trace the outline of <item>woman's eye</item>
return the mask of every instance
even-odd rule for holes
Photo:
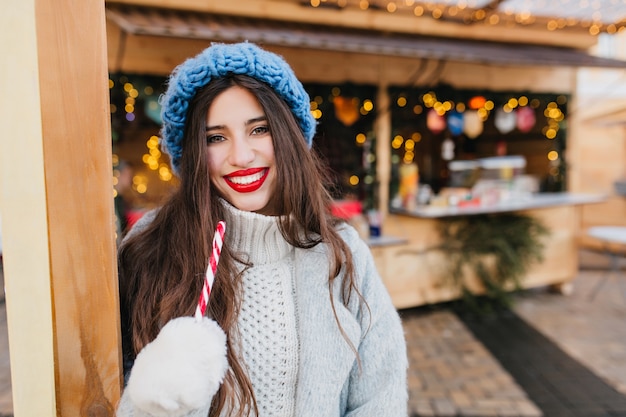
[[[225,139],[223,136],[219,135],[210,135],[212,136],[207,136],[207,144],[216,143],[224,141]]]
[[[260,135],[265,134],[269,132],[269,130],[268,126],[259,126],[255,128],[254,128],[252,133],[256,135]]]

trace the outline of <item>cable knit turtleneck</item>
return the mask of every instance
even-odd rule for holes
[[[285,241],[278,228],[278,217],[266,216],[239,210],[225,203],[227,215],[226,221],[227,225],[226,240],[236,252],[241,253],[252,265],[243,275],[243,299],[238,321],[243,357],[253,386],[259,410],[259,417],[291,417],[295,415],[295,402],[298,361],[298,344],[294,289],[294,248]]]

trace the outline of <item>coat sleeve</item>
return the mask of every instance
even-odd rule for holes
[[[359,313],[363,336],[359,345],[360,367],[357,363],[352,371],[349,380],[346,417],[384,416],[389,417],[406,417],[408,404],[407,375],[408,363],[403,326],[396,310],[375,266],[372,254],[365,243],[358,238],[351,244],[355,261],[356,272],[359,276],[360,290],[367,304]]]

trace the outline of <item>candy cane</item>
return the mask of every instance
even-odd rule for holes
[[[209,263],[205,274],[205,278],[202,290],[195,313],[196,320],[200,321],[205,314],[214,280],[224,238],[225,228],[225,221],[218,221],[212,243],[212,252],[209,258]]]

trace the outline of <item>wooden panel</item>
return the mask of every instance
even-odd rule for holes
[[[286,59],[303,82],[317,82],[330,83],[347,81],[375,85],[382,83],[393,85],[406,85],[414,76],[415,71],[420,67],[421,61],[417,59],[315,50],[309,49],[265,46]],[[526,67],[503,67],[463,63],[447,62],[439,76],[439,82],[452,85],[457,88],[499,90],[533,91],[542,92],[549,91],[570,93],[576,76],[576,68]],[[175,66],[209,46],[209,41],[128,35],[122,40],[118,27],[110,23],[108,44],[109,68],[111,72],[120,71],[135,73],[165,75],[169,74]],[[437,64],[433,60],[425,68],[422,75],[415,80],[417,85],[430,77]]]
[[[432,219],[393,215],[388,215],[383,226],[383,233],[408,239],[408,244],[376,248],[372,250],[377,267],[397,308],[407,308],[453,300],[460,296],[458,289],[453,286],[446,275],[446,257],[442,252],[426,250],[438,244],[439,238],[436,226],[437,219]],[[526,288],[545,286],[565,287],[577,274],[578,266],[578,255],[577,238],[580,206],[561,206],[545,209],[529,210],[524,213],[540,219],[551,231],[550,236],[545,240],[544,261],[532,265],[526,275],[522,279],[522,286]],[[469,270],[464,281],[476,294],[485,291]]]
[[[6,302],[14,415],[49,417],[56,416],[54,366],[54,352],[47,220],[41,122],[39,106],[39,89],[34,0],[10,0],[0,2],[0,48],[4,57],[0,70],[0,121],[3,133],[0,137],[0,174],[1,184],[0,205],[2,216],[2,249],[6,296]]]
[[[97,0],[41,0],[36,2],[36,11],[45,173],[49,226],[49,243],[55,334],[57,409],[61,416],[113,416],[121,385],[118,291],[116,274],[110,124],[104,4]]]

